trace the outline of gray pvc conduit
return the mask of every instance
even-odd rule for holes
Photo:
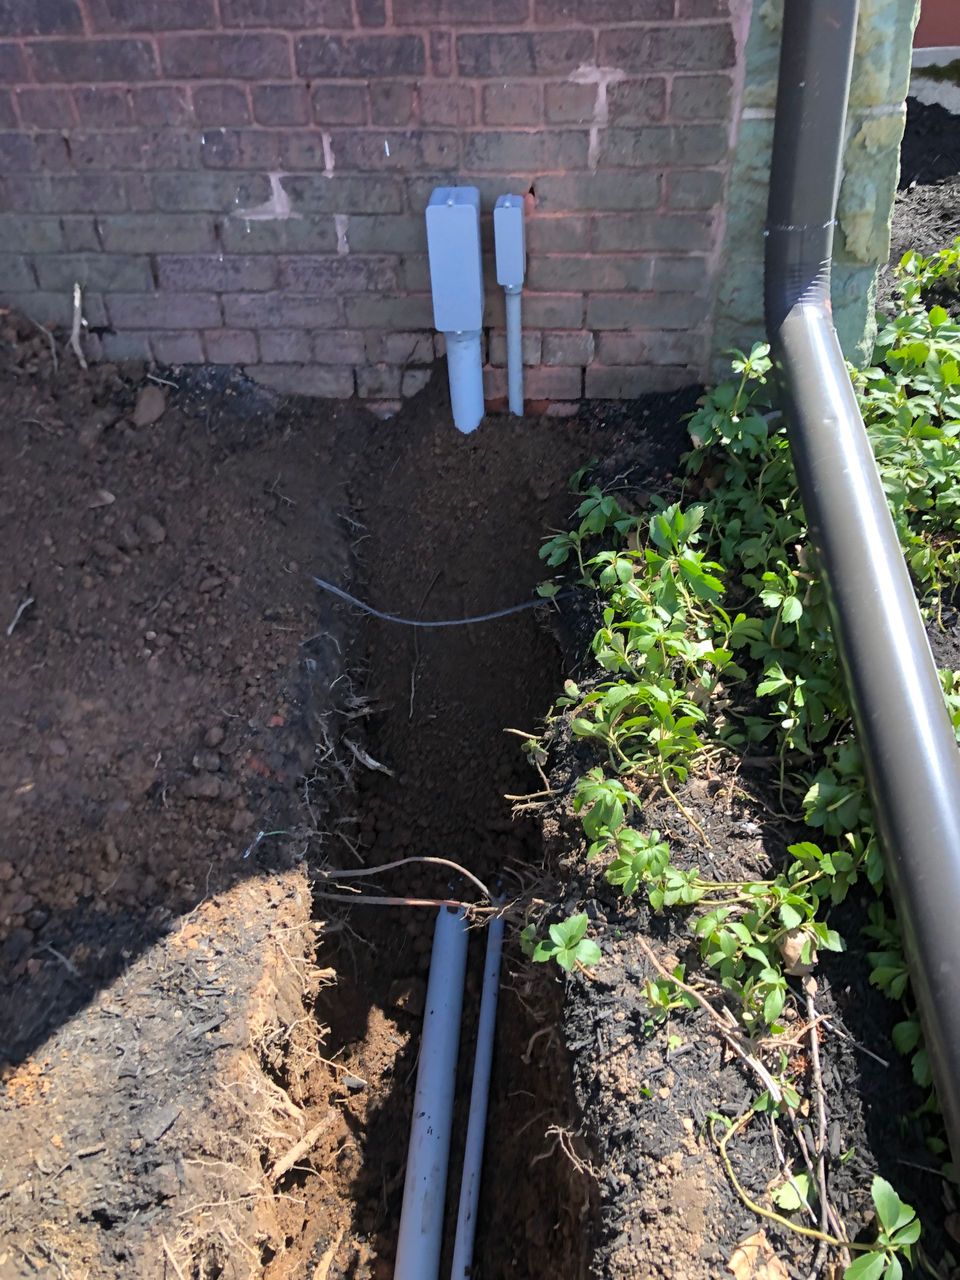
[[[955,1160],[960,1158],[960,759],[914,593],[831,318],[830,263],[858,6],[857,0],[785,0],[766,237],[765,305],[768,332],[781,386],[800,492],[828,593],[835,636],[846,675],[892,892],[897,908],[937,1090]]]

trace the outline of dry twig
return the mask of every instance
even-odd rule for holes
[[[316,1144],[318,1140],[336,1117],[336,1110],[330,1109],[322,1120],[315,1125],[274,1164],[269,1175],[270,1180],[275,1183],[291,1170],[300,1159],[309,1153]]]

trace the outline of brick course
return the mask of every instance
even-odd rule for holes
[[[88,321],[108,327],[99,344],[105,358],[242,364],[276,389],[337,396],[356,394],[384,406],[421,389],[435,356],[423,208],[435,184],[474,181],[484,200],[487,300],[484,343],[488,395],[505,396],[503,299],[492,272],[490,208],[503,191],[530,192],[524,350],[529,398],[567,402],[586,395],[622,396],[701,377],[708,359],[719,215],[727,182],[735,49],[725,5],[717,0],[0,0],[0,303],[14,303],[42,322],[69,322],[74,281],[82,284]]]

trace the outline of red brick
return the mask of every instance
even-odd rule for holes
[[[578,21],[594,24],[650,21],[673,18],[673,0],[536,0],[535,19],[537,23],[550,24],[563,22]]]
[[[505,400],[508,393],[507,375],[505,369],[486,366],[483,369],[483,378],[484,400],[489,401],[496,401]]]
[[[43,88],[24,88],[17,90],[16,96],[21,121],[24,126],[43,129],[66,129],[75,123],[75,115],[70,90],[45,87]]]
[[[242,125],[250,123],[251,115],[245,89],[237,84],[209,84],[195,87],[193,91],[193,105],[194,115],[198,123],[205,125]]]
[[[289,45],[286,37],[269,33],[247,34],[219,34],[210,34],[167,36],[161,38],[161,58],[165,74],[176,78],[193,79],[283,79],[291,75]]]
[[[450,23],[454,24],[503,26],[525,24],[529,15],[529,0],[394,0],[393,9],[394,21],[397,26],[421,26],[428,27],[432,24]]]
[[[193,117],[189,91],[183,87],[159,85],[133,89],[134,108],[137,119],[144,125],[174,127],[192,123]]]
[[[694,372],[685,368],[674,368],[667,366],[655,366],[647,368],[609,368],[595,365],[588,368],[585,373],[585,394],[589,398],[630,399],[658,391],[675,390],[694,383],[698,380]]]
[[[199,214],[148,213],[144,214],[120,214],[100,217],[98,222],[105,249],[109,251],[128,252],[201,252],[214,249],[216,243],[212,219]]]
[[[332,255],[324,257],[299,256],[279,259],[281,287],[297,292],[308,293],[386,291],[396,287],[396,266],[392,259],[384,257],[360,257]]]
[[[656,255],[653,268],[653,289],[665,292],[700,291],[709,277],[709,261],[704,257],[688,253],[681,256]]]
[[[527,366],[539,365],[541,358],[542,336],[540,332],[525,327],[522,337],[521,347],[523,364]],[[506,335],[504,330],[491,330],[489,337],[489,346],[488,361],[493,366],[505,366],[507,362]]]
[[[431,31],[429,35],[430,67],[433,75],[439,77],[450,77],[453,73],[453,65],[454,53],[452,32],[447,31]]]
[[[330,136],[328,132],[311,128],[273,135],[279,148],[281,160],[280,165],[284,170],[293,171],[320,170],[329,178],[330,160],[332,154]]]
[[[413,85],[407,82],[372,81],[369,88],[371,119],[374,124],[397,127],[410,124],[416,117],[416,91]]]
[[[729,145],[728,133],[724,126],[715,123],[677,126],[651,126],[636,129],[611,127],[604,131],[600,140],[600,164],[605,167],[643,168],[648,165],[710,165],[724,161]]]
[[[709,248],[712,243],[712,218],[710,214],[696,212],[687,214],[678,213],[667,216],[649,213],[600,215],[594,219],[593,236],[593,249],[599,251],[683,250],[695,251]]]
[[[592,361],[594,353],[594,335],[589,332],[561,332],[544,332],[542,339],[542,363],[547,366],[567,366],[582,367]]]
[[[43,254],[61,252],[65,246],[62,220],[56,216],[42,217],[20,213],[5,213],[0,213],[0,244],[15,246],[18,252],[23,254],[32,253]]]
[[[532,132],[510,132],[489,130],[468,135],[464,140],[463,168],[466,173],[477,171],[530,174],[545,170],[566,171],[579,168],[585,170],[588,153],[588,136],[586,132],[567,130],[556,130]]]
[[[464,34],[457,37],[457,58],[460,74],[464,76],[492,78],[567,73],[584,64],[592,63],[594,54],[594,37],[591,31],[579,29],[567,31],[494,34]]]
[[[341,319],[340,303],[336,297],[298,297],[283,293],[224,294],[223,300],[224,320],[228,326],[245,328],[270,329],[287,327],[294,328],[328,328],[338,325]]]
[[[600,256],[581,253],[576,255],[536,255],[529,260],[526,283],[529,290],[540,292],[555,292],[563,288],[601,291],[645,290],[651,288],[652,272],[652,258],[634,255]]]
[[[459,167],[459,135],[452,131],[382,131],[332,131],[331,140],[337,170],[362,171],[400,170],[406,172],[423,170],[439,172],[445,170],[452,172]],[[291,168],[296,167],[288,147],[286,160]]]
[[[358,19],[360,27],[383,27],[386,23],[386,15],[385,0],[356,0],[356,6]]]
[[[221,242],[226,252],[283,254],[336,252],[337,234],[332,217],[324,215],[281,219],[245,220],[241,215],[228,218],[221,223]]]
[[[108,300],[109,314],[114,327],[120,329],[150,329],[219,328],[221,323],[220,301],[213,295],[162,292],[141,294],[116,294]]]
[[[429,294],[394,296],[370,294],[366,296],[348,297],[343,302],[347,322],[353,329],[370,329],[422,327],[433,327],[432,299]]]
[[[425,67],[424,40],[418,35],[377,35],[351,37],[329,36],[306,36],[296,40],[296,62],[298,74],[308,77],[353,78],[361,79],[423,74]]]
[[[176,212],[201,212],[206,211],[233,214],[244,208],[248,209],[267,202],[270,192],[269,180],[263,175],[248,173],[233,174],[213,171],[186,172],[154,174],[151,179],[151,209]]]
[[[513,126],[536,125],[543,121],[542,87],[532,83],[501,84],[484,85],[482,93],[483,117],[486,124]]]
[[[121,334],[107,333],[100,335],[102,357],[107,360],[121,362],[136,360],[153,360],[148,335],[134,332]]]
[[[277,283],[277,263],[272,257],[221,254],[204,256],[159,256],[155,259],[159,288],[186,293],[195,291],[246,292],[272,289]]]
[[[536,185],[537,207],[549,212],[592,210],[627,210],[655,208],[660,202],[660,181],[657,173],[599,172],[592,174],[567,174],[538,178]]]
[[[662,120],[666,113],[666,80],[661,77],[648,77],[643,79],[627,80],[608,86],[609,123],[616,125],[644,125]]]
[[[400,395],[402,371],[399,367],[387,365],[374,365],[357,368],[357,393],[361,398],[388,398]]]
[[[568,329],[581,329],[583,325],[584,297],[580,293],[559,293],[554,295],[544,294],[525,296],[523,304],[524,323],[537,328]]]
[[[360,215],[349,216],[347,234],[351,253],[426,253],[426,237],[425,220],[422,214],[396,215]]]
[[[587,310],[587,324],[594,329],[626,329],[634,327],[646,327],[662,329],[682,329],[693,328],[703,323],[709,311],[709,304],[702,298],[684,293],[651,295],[625,294],[598,294],[589,296]]]
[[[526,220],[526,243],[530,253],[546,253],[585,252],[589,246],[590,232],[590,221],[586,216],[535,215]]]
[[[75,169],[102,172],[110,172],[156,166],[165,169],[193,168],[199,160],[199,147],[195,135],[165,130],[149,131],[137,130],[87,133],[76,131],[69,138],[71,162]]]
[[[367,119],[367,91],[365,87],[334,84],[316,86],[312,93],[313,118],[317,123],[342,125],[363,124]]]
[[[259,383],[284,394],[310,396],[322,398],[351,398],[355,392],[355,381],[353,369],[334,367],[260,364],[251,368],[248,372]]]
[[[0,83],[21,83],[29,78],[25,58],[20,46],[12,43],[0,43]]]
[[[297,84],[255,85],[252,96],[254,117],[259,124],[270,126],[289,125],[306,125],[310,119],[310,103],[306,86]]]
[[[363,213],[399,213],[404,207],[404,188],[401,182],[394,178],[370,176],[335,176],[330,180],[325,175],[308,174],[293,174],[282,177],[282,186],[290,196],[294,210],[298,212]]]
[[[72,291],[49,293],[32,290],[20,293],[11,290],[4,292],[4,305],[19,311],[49,326],[70,327],[73,309]],[[108,321],[101,297],[93,292],[84,296],[83,303],[85,317],[91,326],[105,326]]]
[[[431,380],[433,375],[433,369],[409,369],[402,370],[401,393],[402,397],[408,398],[417,394],[425,388]]]
[[[256,335],[248,330],[215,329],[205,331],[203,337],[207,361],[215,364],[238,365],[254,363],[259,359]]]
[[[720,170],[700,170],[669,172],[667,179],[666,204],[673,209],[708,209],[720,203],[723,195],[724,175]]]
[[[148,291],[154,287],[148,258],[144,256],[117,255],[104,253],[90,253],[83,255],[43,255],[36,259],[37,278],[41,289],[71,291],[74,282],[79,282],[82,286],[99,291],[134,293]]]
[[[220,0],[221,12],[224,26],[246,28],[265,27],[277,30],[298,29],[353,28],[352,0]]]
[[[37,279],[26,257],[19,253],[6,253],[0,252],[0,279],[3,283],[3,290],[24,290],[29,291],[37,288]],[[42,257],[39,260],[42,265],[57,259]],[[47,287],[41,283],[41,288]],[[61,287],[57,284],[54,289]]]
[[[263,362],[280,364],[284,363],[301,364],[307,363],[313,358],[311,337],[309,333],[303,330],[263,330],[260,335],[260,349]]]
[[[0,92],[0,128],[16,128],[19,122],[16,110],[14,106],[13,98],[10,92],[4,90]]]
[[[136,32],[152,34],[159,31],[212,29],[217,26],[214,0],[86,0],[92,30],[102,33],[121,32]]]
[[[3,0],[0,4],[0,36],[42,36],[75,34],[83,32],[83,21],[77,0]]]
[[[401,366],[424,365],[432,364],[434,359],[433,332],[418,332],[402,331],[367,335],[360,354],[355,359],[356,364],[365,359],[373,363],[397,364]]]
[[[185,331],[181,333],[159,334],[153,335],[151,343],[156,360],[163,365],[201,364],[206,362],[201,338],[199,333]]]
[[[703,19],[728,17],[729,13],[729,0],[677,0],[677,18],[698,18]]]
[[[156,61],[152,45],[147,40],[133,39],[105,39],[61,40],[57,39],[27,44],[27,50],[35,80],[42,82],[85,82],[150,80],[156,77]]]
[[[601,65],[615,66],[628,71],[649,70],[674,71],[681,68],[686,72],[732,67],[735,60],[735,47],[730,27],[724,23],[698,25],[676,25],[645,28],[610,28],[600,33],[598,59]]]
[[[419,95],[421,119],[424,125],[451,126],[461,128],[473,125],[476,119],[475,92],[473,86],[457,82],[445,83],[424,82],[420,84]]]
[[[215,169],[251,169],[263,171],[275,170],[280,167],[282,137],[277,132],[254,129],[219,129],[206,130],[201,137],[201,156],[204,167]]]
[[[95,216],[65,216],[60,219],[63,236],[64,247],[70,251],[99,253],[102,247]]]
[[[549,123],[588,124],[594,120],[598,99],[598,87],[594,84],[582,84],[565,82],[548,84],[545,89],[545,118]]]
[[[61,213],[113,211],[126,208],[127,197],[123,179],[118,175],[46,175],[34,177],[10,176],[0,179],[0,206],[10,210],[33,211],[41,213]]]
[[[366,358],[362,334],[345,330],[326,333],[318,333],[314,334],[313,357],[319,364],[359,364]]]
[[[596,356],[598,363],[609,366],[624,365],[662,364],[678,366],[699,364],[705,357],[706,338],[702,331],[681,329],[673,330],[654,329],[632,332],[602,332],[597,337]]]
[[[732,94],[732,79],[725,75],[678,75],[672,78],[669,113],[672,119],[686,120],[726,121],[729,117]]]
[[[129,89],[118,87],[74,88],[73,97],[80,124],[84,127],[98,129],[105,128],[112,129],[132,124],[134,119],[131,95]]]
[[[579,368],[542,366],[526,372],[524,382],[524,394],[527,399],[567,400],[580,398],[582,394],[582,376]]]

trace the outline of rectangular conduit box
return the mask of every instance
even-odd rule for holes
[[[480,239],[480,197],[478,188],[468,186],[435,188],[426,210],[427,237],[435,326],[442,333],[479,331],[482,327],[483,309],[483,284]]]
[[[497,199],[494,211],[496,270],[498,284],[506,288],[522,286],[524,280],[525,268],[524,197],[507,193]]]

